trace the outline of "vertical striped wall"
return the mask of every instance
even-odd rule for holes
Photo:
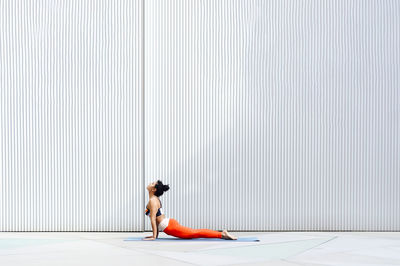
[[[241,230],[400,230],[399,111],[400,1],[343,0],[335,1],[255,1],[211,0],[197,1],[175,0],[149,0],[145,5],[145,178],[147,183],[159,178],[172,187],[161,199],[167,215],[176,219],[183,225],[198,228]],[[145,229],[152,228],[148,220]]]
[[[143,211],[142,108],[142,1],[77,0],[71,1],[32,1],[0,1],[0,121],[1,127],[0,156],[0,231],[127,231],[143,229]]]
[[[9,1],[0,2],[0,231],[137,231],[151,229],[150,220],[142,214],[148,197],[145,185],[159,178],[172,188],[161,197],[166,214],[186,226],[219,230],[400,230],[399,114],[400,2],[395,0],[281,1],[246,0],[196,1],[175,0],[97,1]]]

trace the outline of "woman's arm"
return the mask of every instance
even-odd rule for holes
[[[155,203],[150,203],[150,217],[153,233],[153,238],[157,238],[158,236],[158,230],[156,220],[156,214],[158,209]]]

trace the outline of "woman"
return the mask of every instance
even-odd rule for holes
[[[230,234],[225,230],[221,232],[208,229],[194,229],[182,226],[175,219],[171,218],[166,218],[162,209],[162,206],[159,198],[164,192],[169,190],[169,185],[165,185],[159,180],[152,183],[147,186],[147,190],[149,191],[149,201],[146,207],[147,207],[145,211],[146,215],[149,215],[153,231],[153,235],[145,237],[143,240],[155,240],[158,236],[159,231],[162,232],[162,231],[169,235],[181,238],[187,238],[185,239],[196,238],[219,238],[233,240],[237,240],[237,237]]]

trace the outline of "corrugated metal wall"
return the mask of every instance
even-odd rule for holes
[[[141,1],[40,1],[34,5],[26,1],[0,1],[1,170],[0,231],[122,231],[151,229],[149,219],[142,214],[148,197],[145,185],[160,178],[172,188],[160,198],[167,216],[175,218],[183,225],[198,228],[241,230],[400,230],[399,111],[400,1],[302,1],[224,0],[218,1],[146,0],[143,7]]]
[[[0,231],[122,231],[143,229],[143,191],[142,128],[142,1],[77,0],[73,1],[11,1],[0,1],[0,112],[1,124]]]
[[[171,190],[161,197],[166,213],[184,225],[199,228],[242,230],[400,230],[399,123],[400,1],[337,0],[333,1],[247,1],[223,0],[219,1],[151,0],[145,4],[145,157],[146,184],[158,177],[171,186]],[[146,229],[151,229],[151,223],[146,222]]]

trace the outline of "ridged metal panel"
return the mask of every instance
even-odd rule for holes
[[[197,228],[241,230],[400,230],[399,133],[399,93],[400,1],[354,0],[316,1],[212,0],[197,1],[175,0],[150,0],[145,2],[145,183],[160,179],[172,188],[160,198],[167,216],[177,219],[182,225]],[[147,219],[146,230],[151,229],[151,222]]]
[[[143,229],[143,188],[142,131],[142,0],[122,0],[24,1],[0,1],[0,117],[1,121],[0,162],[0,231],[135,231]]]
[[[159,178],[172,187],[161,199],[166,213],[188,227],[238,230],[399,230],[399,76],[399,1],[393,1],[153,1],[147,0],[143,9],[140,1],[35,1],[0,1],[0,117],[1,121],[0,162],[0,231],[114,231],[141,230],[143,226],[143,191],[146,184]],[[145,67],[145,121],[142,120],[142,62]],[[145,50],[140,37],[143,10],[145,14]],[[142,137],[143,121],[146,138]],[[141,180],[145,169],[145,185]],[[146,229],[151,229],[147,218]]]

